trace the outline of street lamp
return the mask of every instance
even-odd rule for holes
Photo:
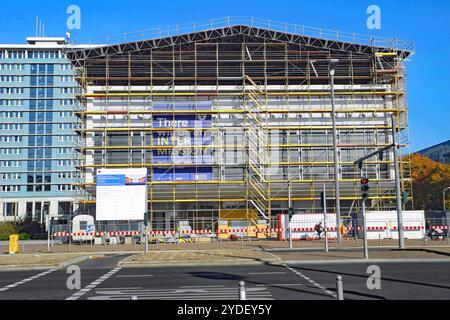
[[[396,119],[394,114],[391,115],[392,133],[392,139],[394,162],[394,167],[395,185],[396,197],[397,217],[397,221],[399,244],[399,249],[404,249],[405,247],[404,237],[403,222],[403,216],[401,198],[401,183],[400,170],[398,148],[399,144],[397,142],[397,136],[396,138],[397,130],[397,126]]]
[[[448,187],[444,189],[443,192],[443,209],[445,213],[446,209],[446,203],[445,205],[446,199],[446,195],[445,197],[446,190],[450,190],[450,187]]]
[[[337,59],[330,59],[329,69],[329,73],[331,78],[331,92],[332,114],[333,140],[334,158],[334,165],[335,187],[336,214],[337,234],[337,239],[338,243],[341,243],[342,237],[340,228],[341,224],[340,203],[340,197],[339,174],[338,158],[337,136],[336,115],[335,102],[334,81],[334,77],[336,70],[336,64],[340,61]]]

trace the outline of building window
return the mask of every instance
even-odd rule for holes
[[[23,106],[23,100],[0,100],[0,106]]]
[[[3,204],[3,208],[4,216],[7,217],[13,217],[17,216],[18,203],[14,202],[10,202],[12,203],[5,203]]]
[[[1,191],[6,193],[11,192],[19,192],[20,190],[20,186],[14,185],[4,185],[6,186],[1,186]]]
[[[10,51],[9,54],[9,58],[14,59],[23,59],[25,56],[25,52],[23,51]]]
[[[0,164],[4,167],[20,167],[20,161],[1,161]]]
[[[3,142],[22,142],[22,137],[20,136],[0,136],[0,141]]]
[[[5,118],[23,118],[23,112],[1,112],[0,115],[0,117]]]
[[[15,148],[4,148],[0,149],[0,154],[3,155],[19,155],[21,153],[21,149]]]

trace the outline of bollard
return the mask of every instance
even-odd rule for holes
[[[379,246],[383,245],[381,243],[381,234],[379,234]]]
[[[246,299],[245,282],[243,281],[239,281],[239,300],[246,300]]]
[[[344,300],[343,287],[343,283],[342,278],[339,274],[336,279],[336,286],[337,296],[337,300]]]
[[[138,297],[137,296],[133,296],[132,295],[131,300],[136,301],[134,300],[138,300]]]
[[[293,228],[289,227],[289,249],[293,249],[292,234],[292,229]]]

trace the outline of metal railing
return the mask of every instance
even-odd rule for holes
[[[410,41],[401,40],[396,38],[379,37],[339,31],[330,29],[307,26],[279,21],[248,16],[228,16],[226,17],[218,18],[182,24],[170,25],[163,27],[150,28],[134,31],[108,35],[103,38],[93,39],[88,40],[90,43],[103,44],[108,44],[143,40],[173,36],[201,31],[205,31],[213,29],[241,25],[300,35],[335,41],[364,44],[364,45],[382,47],[391,49],[415,52],[415,44]]]

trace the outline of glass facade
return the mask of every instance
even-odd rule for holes
[[[0,200],[0,221],[13,217],[45,223],[46,215],[50,214],[56,218],[62,218],[72,210],[71,202],[75,192],[74,184],[76,173],[73,152],[77,139],[73,126],[73,109],[76,84],[71,66],[64,53],[65,42],[64,38],[27,38],[29,45],[0,45]]]

